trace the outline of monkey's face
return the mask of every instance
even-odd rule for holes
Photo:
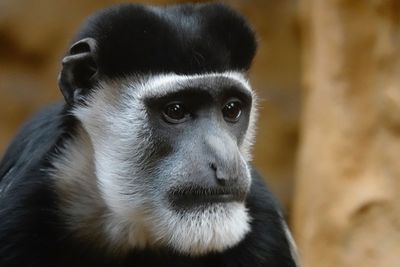
[[[237,70],[247,71],[255,54],[256,44],[254,33],[241,16],[229,8],[216,4],[146,7],[135,5],[126,5],[94,14],[83,27],[65,57],[59,77],[59,85],[66,101],[83,127],[79,128],[80,140],[74,141],[57,169],[64,171],[58,176],[70,176],[59,186],[68,194],[80,186],[71,186],[72,182],[84,187],[71,202],[64,196],[65,208],[72,218],[85,217],[84,227],[96,220],[96,214],[102,214],[101,226],[106,235],[109,246],[141,247],[154,246],[168,247],[183,253],[197,255],[213,251],[221,251],[237,244],[249,230],[249,216],[246,210],[245,200],[251,183],[248,162],[254,127],[253,94],[242,73],[228,71]],[[90,217],[86,212],[91,205],[96,206]]]
[[[245,199],[250,187],[251,179],[248,164],[252,133],[248,130],[253,122],[255,114],[252,102],[252,90],[239,72],[188,76],[170,75],[155,76],[144,78],[134,78],[104,82],[87,98],[85,105],[75,108],[74,113],[81,122],[90,139],[94,155],[94,166],[99,190],[104,201],[114,217],[130,225],[132,245],[137,245],[137,240],[142,239],[141,245],[159,245],[168,247],[187,254],[203,254],[210,251],[221,251],[238,243],[249,230],[250,219],[245,206]]]

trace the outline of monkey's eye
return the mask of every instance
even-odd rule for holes
[[[163,118],[166,122],[176,124],[185,122],[190,116],[189,112],[187,112],[187,111],[182,103],[177,102],[173,102],[166,105],[163,110],[162,113]]]
[[[222,113],[225,120],[229,122],[237,122],[239,119],[241,115],[242,111],[242,105],[240,101],[238,100],[231,100],[227,102],[222,109]]]

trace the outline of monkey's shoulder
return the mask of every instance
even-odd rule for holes
[[[252,182],[251,189],[246,202],[248,208],[252,219],[251,224],[251,231],[236,249],[238,254],[247,250],[252,252],[246,254],[252,258],[243,262],[250,262],[255,261],[255,266],[295,266],[293,259],[293,252],[289,243],[288,234],[283,213],[280,204],[270,191],[263,177],[252,167]],[[257,260],[261,260],[264,265],[257,265]]]
[[[53,235],[51,228],[45,225],[51,225],[54,221],[51,215],[55,209],[55,198],[48,175],[44,170],[46,154],[53,147],[61,133],[58,117],[62,109],[62,104],[55,104],[45,108],[24,124],[17,135],[9,146],[0,163],[0,266],[24,266],[23,263],[34,264],[41,257],[33,256],[44,251],[49,244],[46,240],[49,235]]]
[[[43,156],[55,143],[61,134],[62,129],[61,125],[62,121],[60,118],[62,116],[63,104],[61,103],[55,103],[57,104],[50,105],[41,110],[23,125],[16,136],[12,141],[0,162],[0,188],[2,182],[6,177],[13,176],[14,177],[30,168],[43,158]]]

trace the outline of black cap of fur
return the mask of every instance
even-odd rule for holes
[[[230,70],[248,70],[256,50],[256,43],[254,33],[245,20],[233,10],[221,4],[209,4],[189,4],[173,6],[146,6],[134,4],[117,5],[99,12],[90,17],[78,34],[75,41],[89,37],[94,38],[97,42],[96,54],[99,73],[108,77],[113,77],[135,73],[165,73],[172,72],[180,74],[190,74],[210,72],[218,72]]]

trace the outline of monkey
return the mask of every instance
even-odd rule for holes
[[[62,61],[58,82],[64,100],[43,109],[24,125],[9,146],[0,164],[0,266],[165,266],[298,267],[296,249],[278,203],[250,162],[255,133],[257,97],[246,78],[257,47],[256,35],[248,22],[232,8],[217,3],[158,6],[131,4],[120,4],[98,11],[87,19],[78,31]]]

